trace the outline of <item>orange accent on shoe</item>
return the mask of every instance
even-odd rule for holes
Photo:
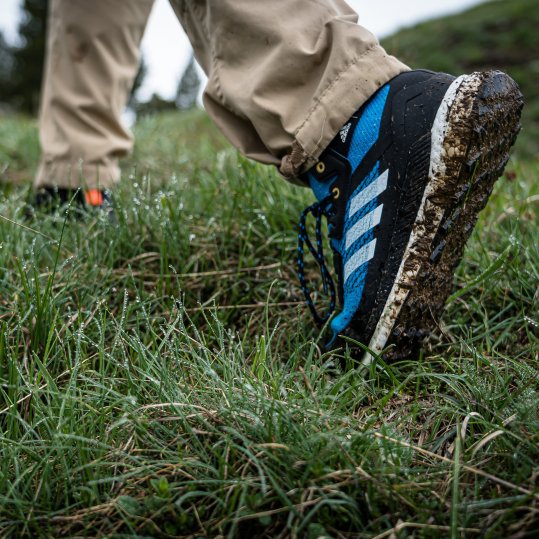
[[[103,194],[101,190],[96,189],[92,189],[85,192],[85,199],[87,204],[91,206],[102,206],[103,202]]]

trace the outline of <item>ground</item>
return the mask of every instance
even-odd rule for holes
[[[136,151],[124,165],[125,179],[115,196],[119,225],[94,217],[82,223],[49,216],[24,221],[24,211],[37,154],[36,122],[15,117],[0,118],[0,179],[6,182],[0,189],[0,536],[11,537],[415,537],[530,537],[538,528],[539,419],[539,320],[538,305],[539,243],[537,161],[520,159],[511,161],[470,241],[438,334],[419,358],[387,364],[379,360],[364,372],[346,355],[324,354],[294,274],[298,213],[313,199],[307,190],[286,184],[273,170],[240,158],[211,126],[204,113],[197,111],[148,117],[136,126]]]

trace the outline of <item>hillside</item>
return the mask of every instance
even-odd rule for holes
[[[412,67],[422,67],[456,74],[490,68],[502,69],[510,74],[520,85],[526,100],[523,118],[523,130],[517,144],[517,154],[527,157],[539,155],[539,31],[539,5],[537,0],[494,0],[479,5],[459,14],[432,20],[398,32],[385,40],[383,44],[390,53],[402,59]]]

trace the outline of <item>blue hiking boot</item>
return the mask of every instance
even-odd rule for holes
[[[502,72],[476,73],[459,77],[425,71],[412,71],[398,76],[377,91],[342,128],[315,165],[303,177],[315,194],[317,202],[305,210],[300,219],[298,249],[298,276],[309,307],[318,323],[325,324],[335,310],[338,297],[341,310],[332,319],[328,349],[336,346],[341,335],[360,341],[377,355],[392,344],[388,357],[401,357],[413,353],[435,327],[452,288],[454,272],[463,255],[464,246],[492,190],[493,184],[503,171],[508,159],[508,153],[520,129],[520,114],[524,102],[516,83]],[[304,264],[304,246],[312,253],[320,267],[325,290],[330,296],[327,312],[320,315],[314,304],[305,279]],[[337,282],[335,286],[324,257],[321,224],[322,217],[326,217]],[[305,222],[310,213],[316,219],[316,243],[310,242]]]

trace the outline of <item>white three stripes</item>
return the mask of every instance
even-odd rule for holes
[[[353,197],[350,204],[348,218],[352,217],[356,212],[380,194],[386,189],[389,170],[387,170],[364,189]]]
[[[355,195],[351,201],[348,214],[348,218],[352,217],[358,211],[382,193],[387,188],[388,175],[389,171],[387,169],[374,181],[359,193]],[[377,226],[380,222],[383,209],[383,204],[380,205],[360,219],[358,222],[349,229],[346,235],[345,249],[349,249],[353,244],[357,240],[369,230]],[[344,283],[361,266],[373,258],[376,245],[376,239],[373,239],[367,244],[358,249],[346,262],[344,268]]]
[[[383,204],[382,204],[359,220],[346,234],[346,249],[349,249],[351,245],[365,233],[379,224],[381,219]]]
[[[373,239],[372,241],[365,245],[356,252],[346,263],[344,267],[344,282],[346,282],[351,275],[361,266],[365,263],[373,258],[376,244],[376,239]]]

